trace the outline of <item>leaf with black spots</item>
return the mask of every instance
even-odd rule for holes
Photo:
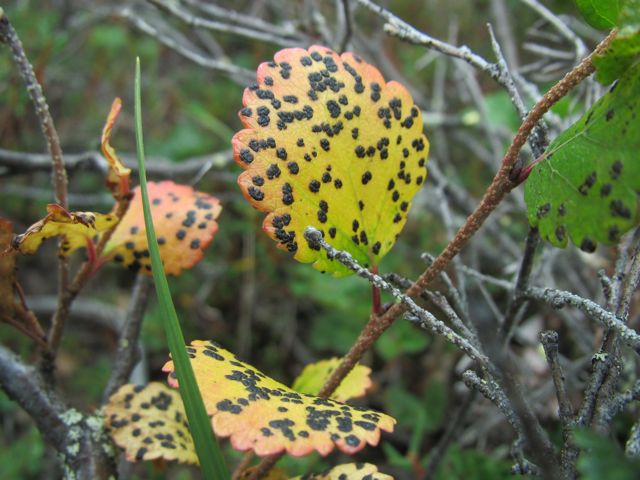
[[[594,251],[597,243],[616,244],[622,235],[638,223],[637,202],[637,193],[640,189],[640,164],[638,157],[640,146],[640,64],[629,70],[619,82],[573,125],[556,138],[547,149],[541,161],[532,170],[525,184],[525,196],[530,224],[539,228],[541,236],[559,248],[566,246],[568,239],[585,251]]]
[[[42,219],[32,225],[24,233],[14,237],[12,246],[22,254],[34,254],[45,239],[59,236],[63,237],[59,252],[60,256],[66,256],[80,248],[93,245],[93,238],[100,233],[112,227],[118,221],[114,214],[104,214],[92,212],[70,212],[57,204],[48,204],[47,209],[47,215]]]
[[[116,153],[114,148],[110,144],[110,136],[114,125],[121,110],[121,102],[120,98],[116,98],[113,103],[102,133],[101,145],[102,151],[109,165],[106,183],[116,200],[122,200],[129,192],[129,181],[131,170],[123,165]]]
[[[278,244],[279,248],[295,253],[297,260],[338,276],[352,273],[339,262],[328,259],[325,251],[310,248],[302,235],[306,227],[312,226],[322,231],[326,240],[337,249],[349,251],[363,266],[375,267],[394,244],[406,221],[412,199],[426,179],[426,163],[429,144],[423,133],[422,115],[405,87],[394,81],[386,82],[378,70],[352,53],[337,54],[325,47],[313,46],[308,49],[290,48],[276,53],[273,62],[263,63],[257,68],[257,84],[245,90],[240,118],[246,128],[235,135],[232,141],[235,161],[245,170],[238,179],[242,192],[255,208],[267,213],[262,227]]]
[[[292,389],[298,392],[317,395],[323,386],[340,363],[341,358],[333,358],[308,364],[294,381]],[[331,398],[339,402],[344,402],[352,398],[356,398],[364,396],[367,390],[372,386],[372,382],[370,378],[371,368],[361,365],[357,365],[342,381],[337,389],[331,394]]]
[[[295,391],[268,377],[254,367],[237,359],[234,355],[214,343],[205,341],[195,341],[187,348],[207,412],[212,416],[213,429],[218,436],[229,437],[233,448],[242,451],[253,449],[260,456],[271,455],[285,451],[293,456],[302,456],[316,450],[323,455],[330,453],[336,446],[345,453],[352,454],[364,448],[366,444],[377,445],[381,430],[392,431],[395,420],[388,415]],[[163,368],[169,375],[169,385],[177,387],[173,361],[169,361]]]
[[[105,422],[115,443],[124,450],[128,461],[165,459],[190,464],[198,464],[192,437],[188,427],[183,404],[179,393],[158,382],[152,382],[145,386],[123,385],[110,399],[105,408]]]
[[[196,191],[190,186],[177,184],[169,180],[157,183],[149,182],[148,187],[152,213],[156,234],[166,274],[177,275],[199,262],[218,229],[217,219],[222,208],[215,197]],[[133,197],[128,209],[105,248],[104,255],[134,271],[142,270],[150,274],[151,268],[140,190],[137,186],[133,191]]]
[[[336,466],[322,473],[316,474],[309,474],[292,478],[291,480],[378,480],[393,480],[392,476],[379,472],[376,466],[368,463],[350,463]]]

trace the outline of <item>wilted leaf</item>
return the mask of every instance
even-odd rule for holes
[[[60,255],[67,256],[79,248],[86,247],[98,233],[105,231],[117,222],[115,215],[90,212],[69,212],[59,205],[50,203],[47,207],[48,214],[42,219],[29,227],[25,233],[16,236],[11,245],[23,254],[33,254],[39,247],[44,240],[52,237],[63,236],[63,241],[60,248]]]
[[[191,434],[189,430],[183,405],[179,393],[158,382],[152,382],[145,386],[124,385],[112,396],[105,408],[105,421],[115,443],[124,450],[128,461],[152,460],[162,458],[183,463],[197,464],[197,457]]]
[[[213,428],[217,435],[230,438],[233,448],[242,451],[252,449],[259,455],[269,455],[285,451],[294,456],[302,456],[316,450],[323,455],[330,453],[335,446],[347,454],[352,454],[363,448],[367,444],[376,445],[380,437],[380,430],[391,431],[395,421],[387,415],[370,410],[346,405],[332,400],[299,393],[268,377],[250,365],[240,361],[231,353],[210,342],[194,341],[187,349],[192,359],[192,366],[208,413],[212,416]],[[169,361],[162,370],[169,372],[169,385],[176,386],[173,362]]]
[[[290,480],[376,480],[393,480],[393,476],[378,472],[377,466],[367,463],[351,463],[336,466],[322,473],[294,477]]]
[[[525,186],[525,196],[530,224],[539,228],[541,236],[558,247],[565,247],[569,238],[584,251],[594,251],[597,242],[609,244],[618,242],[621,235],[637,224],[637,193],[640,189],[640,164],[637,157],[640,150],[640,122],[638,116],[640,105],[640,65],[636,65],[575,124],[566,130],[554,140],[545,153],[544,158],[531,172]]]
[[[159,183],[149,182],[148,187],[155,230],[166,274],[177,275],[184,269],[190,268],[202,259],[204,250],[208,247],[218,229],[216,220],[222,208],[216,198],[204,193],[196,191],[190,186],[180,185],[170,181],[164,181]],[[133,190],[133,197],[128,209],[105,248],[104,254],[133,271],[143,270],[150,273],[151,267],[139,186]]]
[[[590,25],[599,29],[609,29],[615,27],[618,19],[621,0],[576,0],[576,3],[581,13]]]
[[[298,392],[317,395],[326,381],[341,362],[341,358],[333,358],[331,359],[323,360],[307,365],[300,374],[294,381],[292,389]],[[371,387],[372,383],[370,378],[371,368],[361,365],[357,365],[343,380],[335,391],[330,397],[339,402],[344,402],[352,398],[356,398],[364,396],[367,390]]]
[[[386,83],[379,71],[351,53],[338,54],[324,47],[314,46],[307,51],[299,48],[285,49],[275,54],[275,61],[261,64],[257,71],[257,86],[245,89],[240,117],[246,128],[233,137],[234,159],[245,171],[237,179],[244,195],[257,209],[268,213],[262,227],[282,248],[295,253],[295,258],[320,270],[344,276],[350,273],[346,267],[327,258],[324,251],[310,249],[302,235],[307,226],[317,227],[335,248],[348,251],[362,264],[375,267],[392,246],[405,223],[412,199],[426,178],[425,167],[429,144],[423,133],[422,116],[407,90],[395,81]]]
[[[120,98],[116,98],[113,103],[105,125],[103,130],[101,144],[103,153],[109,164],[109,169],[107,175],[107,185],[116,200],[123,198],[129,191],[129,179],[131,170],[123,165],[119,159],[114,149],[109,142],[112,129],[121,109],[121,102]]]

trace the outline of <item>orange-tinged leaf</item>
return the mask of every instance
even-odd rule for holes
[[[311,249],[303,237],[304,228],[311,226],[321,230],[326,240],[337,249],[349,251],[362,265],[376,266],[393,245],[405,223],[412,199],[426,178],[426,160],[429,144],[423,133],[422,116],[405,87],[394,81],[386,82],[378,70],[350,52],[339,55],[325,47],[313,46],[308,50],[293,48],[282,50],[275,55],[274,62],[262,63],[257,70],[257,85],[245,90],[240,118],[246,128],[235,135],[232,141],[235,161],[245,170],[237,179],[243,193],[255,208],[267,213],[262,226],[281,248],[295,253],[295,259],[336,275],[346,275],[351,272],[338,262],[328,259],[324,251]]]
[[[113,126],[121,110],[121,102],[120,98],[116,98],[113,103],[103,130],[101,142],[102,151],[109,165],[106,182],[113,195],[116,200],[120,199],[129,192],[129,179],[131,170],[123,165],[109,141]]]
[[[298,476],[291,479],[292,480],[378,480],[393,480],[393,476],[378,472],[377,466],[367,463],[351,463],[336,466],[323,473],[317,474],[310,474],[302,476]]]
[[[316,395],[320,390],[326,381],[341,362],[341,358],[330,358],[332,359],[323,360],[307,365],[300,374],[294,381],[292,389],[298,392]],[[371,369],[362,365],[357,365],[342,381],[339,386],[331,396],[331,398],[342,403],[351,398],[356,398],[364,396],[367,390],[371,387],[372,383],[370,377]]]
[[[197,457],[191,434],[189,430],[183,404],[179,393],[158,382],[152,382],[145,386],[124,385],[112,396],[105,408],[105,423],[110,430],[114,442],[120,447],[124,449],[127,460],[132,461],[163,459],[192,464],[197,464]]]
[[[79,248],[86,247],[98,233],[105,231],[118,222],[114,214],[104,214],[92,212],[70,212],[57,204],[48,204],[47,209],[47,214],[44,218],[30,226],[25,233],[16,236],[12,243],[13,247],[24,254],[34,254],[44,240],[53,237],[62,236],[63,240],[59,253],[63,256],[67,256]]]
[[[222,208],[216,198],[204,193],[196,191],[190,186],[177,184],[169,180],[157,183],[148,182],[148,188],[153,220],[161,256],[165,267],[165,272],[170,275],[179,275],[183,269],[190,268],[202,259],[204,250],[208,247],[218,229],[216,220]],[[151,269],[140,190],[137,186],[133,191],[133,197],[128,209],[105,248],[104,254],[134,271],[142,270],[148,273]]]
[[[254,367],[238,360],[234,355],[211,342],[194,340],[188,348],[193,368],[207,411],[212,417],[213,428],[217,435],[229,438],[233,447],[241,451],[253,449],[258,456],[270,455],[284,451],[295,456],[302,456],[316,450],[323,455],[330,453],[336,446],[345,453],[352,454],[363,448],[367,444],[376,445],[380,437],[380,430],[392,431],[396,420],[385,414],[344,404],[331,400],[297,392],[268,377]],[[169,372],[169,385],[176,387],[173,361],[168,361],[163,370]]]

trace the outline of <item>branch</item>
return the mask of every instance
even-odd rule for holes
[[[144,274],[138,274],[133,289],[127,312],[125,323],[122,329],[118,343],[118,349],[115,356],[115,360],[111,374],[102,396],[102,404],[106,403],[113,394],[123,385],[128,381],[132,370],[139,359],[139,337],[150,292],[152,283],[150,277]]]
[[[590,318],[597,321],[602,325],[617,332],[625,343],[640,353],[640,335],[624,323],[624,321],[594,302],[569,292],[549,288],[529,287],[523,293],[523,297],[543,301],[557,310],[569,305],[577,308]]]

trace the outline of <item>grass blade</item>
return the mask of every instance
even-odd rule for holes
[[[179,391],[182,398],[204,478],[208,480],[224,480],[230,477],[217,441],[212,430],[211,422],[206,412],[185,347],[185,343],[175,310],[161,260],[150,209],[144,165],[144,155],[141,112],[140,63],[137,57],[135,76],[135,114],[137,154],[145,223],[153,274],[158,300],[161,308],[165,330],[170,351],[173,358],[180,387]]]

